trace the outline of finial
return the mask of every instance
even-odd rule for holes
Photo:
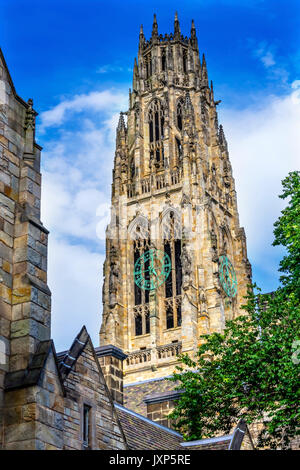
[[[192,18],[191,33],[191,41],[192,47],[199,49],[198,48],[198,43],[196,35],[196,30],[194,21]]]
[[[154,17],[152,31],[152,37],[155,38],[158,36],[158,27],[157,23],[156,14],[154,14]]]
[[[179,39],[180,38],[181,30],[180,32],[180,27],[178,17],[177,11],[175,14],[174,25],[174,37],[175,39]]]
[[[222,146],[226,149],[227,149],[227,143],[224,132],[223,127],[222,125],[219,125],[219,141]]]
[[[29,98],[27,102],[28,103],[28,107],[26,111],[25,122],[24,128],[27,129],[32,129],[32,131],[35,127],[35,117],[33,109],[33,99]]]
[[[203,85],[208,86],[208,78],[207,67],[204,53],[203,52],[202,61],[202,74],[201,78],[202,78]]]
[[[120,112],[120,115],[118,124],[117,128],[117,132],[119,132],[123,130],[126,130],[124,118],[124,113],[122,112]]]
[[[139,42],[139,48],[140,50],[143,49],[145,43],[145,39],[143,31],[143,27],[142,23],[140,27]]]

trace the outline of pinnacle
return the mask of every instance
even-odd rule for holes
[[[122,130],[125,130],[126,129],[125,124],[124,117],[124,113],[122,112],[121,111],[118,124],[117,129],[118,132]]]

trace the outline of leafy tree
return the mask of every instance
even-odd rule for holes
[[[288,252],[279,265],[282,274],[280,287],[272,294],[261,294],[254,284],[250,287],[243,310],[247,313],[227,322],[223,334],[215,333],[201,337],[203,341],[194,360],[183,354],[180,359],[181,364],[171,379],[178,382],[177,389],[184,390],[171,417],[177,422],[176,427],[184,433],[185,439],[190,440],[214,436],[218,433],[228,433],[242,416],[248,423],[257,422],[261,423],[257,447],[288,448],[292,438],[299,434],[299,408],[300,314],[300,172],[292,172],[282,182],[284,190],[281,198],[289,198],[289,202],[276,223],[274,232],[275,238],[273,245],[283,245]],[[294,349],[299,345],[299,351]]]

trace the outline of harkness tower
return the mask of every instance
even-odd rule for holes
[[[155,14],[151,39],[146,40],[141,26],[139,37],[138,58],[134,63],[132,91],[129,91],[129,110],[121,113],[117,130],[112,189],[112,216],[107,231],[103,294],[103,316],[100,337],[100,345],[113,344],[129,356],[124,362],[124,385],[166,377],[172,373],[178,352],[195,352],[201,334],[222,330],[226,321],[241,313],[240,306],[251,278],[251,267],[247,257],[245,230],[240,227],[235,186],[224,131],[218,122],[217,105],[221,102],[214,99],[213,83],[209,81],[205,56],[200,60],[195,26],[193,20],[189,37],[183,37],[176,13],[173,34],[160,35]]]

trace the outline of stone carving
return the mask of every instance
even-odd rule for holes
[[[109,304],[110,308],[114,308],[117,302],[117,295],[119,280],[119,264],[117,258],[117,251],[113,244],[110,249],[110,264],[109,285]]]
[[[25,122],[24,127],[27,131],[27,129],[31,129],[34,130],[35,126],[35,114],[33,110],[33,101],[34,100],[30,99],[28,101],[28,107],[26,111]]]

